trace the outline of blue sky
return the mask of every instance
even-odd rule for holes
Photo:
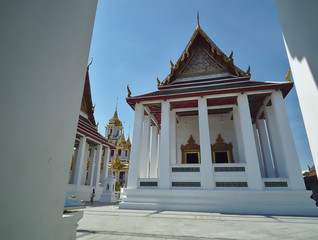
[[[155,0],[151,1],[143,0],[108,1],[100,0],[98,5],[90,53],[94,60],[90,68],[91,89],[93,101],[96,105],[95,112],[95,118],[99,125],[99,131],[104,135],[105,125],[113,115],[118,97],[118,112],[120,120],[125,123],[125,135],[132,134],[134,113],[125,100],[127,96],[126,87],[128,83],[134,96],[156,90],[156,76],[162,81],[170,72],[170,59],[175,63],[188,43],[197,25],[197,10],[200,14],[200,26],[225,54],[229,55],[233,49],[235,65],[245,71],[250,64],[252,76],[250,80],[259,81],[271,81],[284,82],[286,73],[289,65],[281,31],[275,7],[274,1],[259,1],[245,0],[241,1],[227,0],[221,1],[203,0],[197,1],[191,0]],[[296,146],[302,169],[307,169],[307,163],[310,167],[313,163],[295,89],[293,89],[286,98],[285,102]]]

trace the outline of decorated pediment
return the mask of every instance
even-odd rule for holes
[[[188,73],[198,73],[210,71],[223,68],[221,64],[220,64],[207,53],[204,49],[200,47],[195,52],[192,58],[182,71],[181,73],[183,74]]]

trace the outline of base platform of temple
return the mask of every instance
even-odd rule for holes
[[[211,212],[231,214],[254,214],[302,216],[318,216],[318,209],[315,205],[315,203],[310,197],[311,191],[262,191],[238,190],[234,191],[220,190],[171,190],[135,189],[125,189],[126,196],[119,205],[120,209],[160,210],[161,211],[168,210],[206,212]]]

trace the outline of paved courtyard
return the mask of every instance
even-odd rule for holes
[[[118,208],[118,205],[106,205],[97,202],[92,206],[88,205],[84,212],[84,217],[79,221],[79,225],[77,233],[77,239],[82,240],[86,240],[90,239],[97,240],[105,239],[144,240],[165,239],[170,240],[183,239],[187,240],[230,239],[314,239],[318,239],[318,217],[312,217],[273,216],[257,215],[238,215],[198,212],[160,211],[138,210],[123,210]]]

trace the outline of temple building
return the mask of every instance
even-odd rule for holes
[[[85,82],[83,93],[81,106],[78,121],[71,166],[69,176],[69,182],[67,192],[72,195],[75,195],[79,199],[86,201],[88,201],[91,193],[94,187],[96,193],[95,200],[99,200],[103,189],[102,186],[103,179],[107,177],[108,171],[108,164],[110,160],[110,154],[116,147],[98,132],[98,124],[96,124],[94,116],[94,107],[92,103],[89,75],[89,67],[87,67]]]
[[[109,142],[115,144],[116,148],[111,150],[110,157],[110,162],[108,166],[108,171],[112,172],[114,179],[115,177],[122,187],[126,187],[127,185],[128,173],[131,148],[131,144],[129,136],[125,140],[123,123],[119,120],[117,110],[117,105],[113,116],[108,122],[105,127],[105,137],[107,137]]]
[[[267,82],[251,81],[250,66],[246,72],[237,67],[234,63],[233,52],[228,56],[223,53],[201,28],[198,21],[197,27],[185,49],[175,64],[170,61],[172,71],[161,83],[157,77],[157,91],[132,97],[129,89],[126,101],[135,112],[131,156],[126,196],[120,204],[120,208],[137,209],[204,211],[227,213],[256,214],[318,215],[318,211],[305,188],[298,157],[284,102],[285,98],[293,86],[288,77],[286,82]]]

